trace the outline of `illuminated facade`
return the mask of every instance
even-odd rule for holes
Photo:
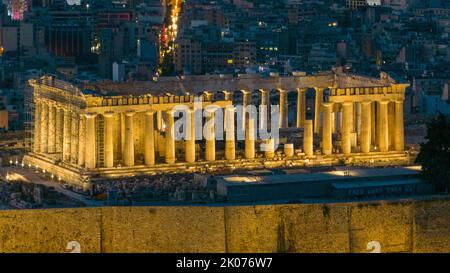
[[[162,173],[231,171],[235,169],[252,169],[345,164],[406,164],[410,157],[404,151],[403,106],[406,84],[397,84],[385,74],[380,79],[330,72],[309,76],[302,75],[265,77],[245,74],[237,77],[222,75],[163,77],[147,82],[117,83],[101,83],[89,86],[79,87],[48,77],[29,81],[34,90],[35,113],[34,150],[24,158],[24,163],[46,171],[65,181],[86,186],[99,177],[115,177]],[[240,149],[235,137],[236,119],[230,119],[234,112],[232,105],[248,105],[253,103],[270,106],[274,96],[278,97],[280,134],[293,130],[301,133],[302,145],[295,147],[293,143],[281,142],[280,148],[260,152],[255,149],[261,141],[245,135],[244,148]],[[231,132],[227,131],[224,141],[208,140],[174,140],[174,107],[182,104],[193,111],[196,97],[201,98],[203,108],[213,104],[225,110],[225,125]],[[296,93],[296,127],[288,129],[288,95],[291,91]],[[247,117],[242,120],[248,129],[256,121]],[[312,106],[308,106],[307,98],[314,96]],[[259,121],[259,126],[266,122],[263,116]],[[197,125],[192,121],[192,129]]]

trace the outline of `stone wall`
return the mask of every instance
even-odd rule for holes
[[[0,252],[70,252],[66,249],[68,242],[75,241],[80,244],[81,252],[331,252],[369,252],[366,245],[373,240],[380,243],[382,252],[450,252],[450,199],[436,199],[430,201],[346,204],[280,205],[212,207],[203,206],[165,207],[117,207],[0,211]]]

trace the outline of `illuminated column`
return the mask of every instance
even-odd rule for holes
[[[255,120],[252,114],[253,113],[248,113],[247,124],[246,122],[245,139],[245,158],[248,159],[254,159],[255,157]]]
[[[361,104],[360,102],[356,102],[355,105],[355,124],[356,128],[355,131],[357,134],[357,138],[360,139],[361,132],[361,128],[362,124],[361,123],[362,113]]]
[[[134,153],[134,147],[133,126],[133,117],[135,113],[133,112],[126,112],[125,115],[125,139],[124,160],[124,165],[127,166],[134,166],[135,162]]]
[[[51,104],[48,104],[48,153],[51,154],[55,153],[56,149],[56,135],[55,131],[56,127],[56,115],[55,106],[52,102]]]
[[[404,112],[403,105],[403,101],[395,101],[395,138],[394,147],[396,151],[403,151],[404,149],[404,127],[403,110]]]
[[[370,152],[371,144],[371,132],[372,128],[371,127],[372,123],[371,122],[371,118],[372,102],[370,101],[362,101],[361,104],[361,139],[360,143],[361,147],[361,152],[364,153],[368,153]]]
[[[313,121],[311,120],[305,120],[304,126],[303,145],[304,152],[306,156],[312,156],[313,154]]]
[[[64,109],[63,126],[63,161],[69,162],[70,161],[71,143],[71,124],[72,126],[71,117],[71,111],[68,109]]]
[[[78,133],[79,127],[79,117],[78,113],[74,112],[72,112],[71,126],[71,130],[70,155],[71,163],[76,164],[78,163],[78,157],[79,131]]]
[[[224,100],[227,101],[232,101],[233,99],[233,93],[228,91],[223,91],[224,95]]]
[[[246,124],[246,106],[250,104],[251,102],[251,94],[250,92],[245,90],[241,90],[241,91],[243,95],[243,99],[242,104],[243,108],[242,115],[242,128],[245,128]]]
[[[85,162],[86,168],[91,169],[97,168],[96,167],[96,130],[95,126],[96,124],[95,120],[97,115],[97,113],[87,113],[86,115],[85,113],[86,121],[86,129],[85,150]]]
[[[165,112],[166,118],[166,129],[165,127],[166,133],[165,162],[169,164],[171,164],[175,163],[176,158],[175,157],[175,145],[174,124],[174,114],[172,110],[169,110]]]
[[[48,115],[49,111],[48,104],[44,102],[42,103],[41,116],[41,144],[40,142],[41,152],[44,153],[48,153]]]
[[[378,142],[379,150],[382,152],[387,152],[388,150],[388,118],[388,101],[379,101],[378,104],[377,118]]]
[[[261,90],[259,90],[261,93],[261,101],[260,105],[266,107],[266,113],[264,113],[261,111],[260,110],[259,127],[260,129],[264,129],[267,128],[268,124],[268,119],[270,112],[269,94],[271,94],[266,90],[259,89]]]
[[[322,139],[322,151],[324,155],[328,155],[332,154],[332,135],[331,116],[333,107],[333,103],[328,102],[324,102],[322,105],[323,113],[323,118]]]
[[[157,130],[162,131],[163,129],[162,111],[160,110],[158,110],[157,113]]]
[[[323,90],[318,88],[315,88],[315,101],[314,120],[314,133],[317,133],[317,135],[320,131],[320,118],[322,109],[323,95]]]
[[[155,111],[151,110],[145,113],[145,125],[144,146],[144,157],[145,163],[147,166],[151,166],[155,164],[155,146],[154,133],[155,135],[154,128],[154,123]]]
[[[233,107],[227,107],[225,110],[226,114],[225,127],[225,159],[228,160],[235,160],[235,127],[234,120],[235,108]]]
[[[186,131],[185,150],[185,158],[186,162],[191,163],[195,162],[196,158],[195,141],[195,111],[190,109],[187,112],[187,127],[190,129]]]
[[[56,153],[61,153],[62,155],[63,147],[63,140],[64,130],[63,125],[64,121],[64,112],[61,108],[57,107],[56,110],[56,138],[55,142],[56,148]]]
[[[206,141],[205,158],[208,161],[215,161],[215,113],[215,109],[213,110],[204,110],[207,111],[206,123],[208,126],[210,130],[209,131],[205,131],[206,135],[205,136]],[[245,123],[245,118],[244,121]]]
[[[286,157],[293,157],[294,155],[294,145],[292,143],[288,144],[286,144],[288,143],[284,144],[284,152]]]
[[[270,159],[274,158],[275,154],[275,140],[273,139],[268,139],[264,141],[266,146],[265,147],[265,157],[266,159]]]
[[[342,146],[342,150],[344,154],[350,154],[351,152],[351,136],[353,125],[351,122],[352,121],[351,117],[353,113],[351,108],[352,102],[344,102],[343,104],[342,102],[343,112],[342,134],[341,140]]]
[[[396,116],[395,109],[395,101],[392,101],[388,103],[388,127],[389,143],[388,147],[391,149],[394,149],[395,145],[395,114]]]
[[[300,88],[298,89],[297,90],[297,128],[301,128],[304,127],[306,116],[306,89]]]
[[[79,119],[79,144],[78,161],[78,165],[83,166],[84,166],[85,162],[86,148],[86,119],[84,114],[80,114]]]
[[[287,106],[288,100],[287,96],[287,92],[288,91],[279,89],[280,95],[280,101],[279,99],[280,107],[280,111],[279,128],[288,128],[288,119]]]
[[[41,104],[39,100],[36,100],[35,102],[35,106],[34,125],[34,151],[35,153],[39,153],[41,150],[41,114],[42,108]]]
[[[103,114],[105,120],[104,143],[104,166],[107,168],[112,168],[114,165],[114,154],[113,141],[114,119],[114,113],[112,112],[107,112]]]

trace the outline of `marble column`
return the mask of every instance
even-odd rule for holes
[[[40,146],[42,154],[43,153],[48,153],[48,105],[46,102],[42,102],[41,107],[42,107],[41,112],[41,122],[40,120],[41,132]]]
[[[346,102],[342,103],[343,116],[342,131],[341,144],[342,142],[342,152],[347,155],[351,153],[351,135],[353,127],[353,124],[351,123],[352,119],[351,117],[353,113],[351,108],[352,102]]]
[[[306,89],[302,88],[298,88],[297,91],[297,128],[303,128],[305,123],[306,115]]]
[[[39,100],[35,100],[35,105],[34,124],[34,152],[37,153],[41,152],[41,114],[42,108],[41,103]]]
[[[71,127],[71,132],[70,153],[70,159],[71,163],[76,164],[78,163],[78,152],[79,146],[78,148],[79,140],[79,114],[75,112],[72,112]]]
[[[371,121],[370,119],[371,125],[371,142],[373,145],[377,145],[377,128],[376,117],[377,109],[376,102],[372,102],[371,105]]]
[[[64,125],[64,110],[58,107],[56,109],[56,153],[58,153],[62,155],[63,147],[63,142],[64,128],[63,123]]]
[[[215,149],[215,109],[213,110],[204,110],[207,111],[206,124],[207,124],[209,128],[210,129],[204,133],[206,133],[205,137],[206,141],[205,158],[208,161],[215,161],[216,152]],[[245,123],[245,119],[244,117],[244,121]]]
[[[70,110],[68,109],[64,109],[63,126],[63,161],[68,162],[70,161],[71,143],[71,135],[72,115]]]
[[[246,90],[241,90],[243,95],[242,94],[243,98],[242,103],[243,109],[241,119],[242,117],[242,121],[241,127],[245,129],[246,123],[246,106],[250,104],[251,104],[251,92]]]
[[[372,102],[370,101],[362,101],[361,104],[361,139],[360,143],[361,147],[361,152],[364,153],[369,153],[370,151],[372,141],[371,140],[372,135],[371,130],[372,130],[371,126],[372,124],[371,120],[372,114],[371,115],[372,106]]]
[[[195,131],[195,112],[193,109],[189,109],[186,114],[187,116],[187,120],[186,118],[188,130],[186,130],[185,149],[185,158],[186,162],[190,163],[194,163],[196,159],[196,147],[195,136],[196,138]]]
[[[48,152],[50,154],[54,154],[56,151],[56,145],[55,147],[56,141],[56,135],[55,131],[56,127],[56,115],[55,106],[53,103],[49,104],[48,105]]]
[[[107,112],[103,114],[105,122],[104,141],[104,166],[107,168],[112,168],[114,165],[114,147],[113,143],[114,135],[113,136],[114,128],[114,113],[112,112]]]
[[[314,133],[319,134],[321,126],[320,122],[321,118],[322,107],[323,97],[323,90],[319,88],[315,88],[315,100],[314,119]]]
[[[389,142],[389,146],[388,144],[389,149],[394,149],[395,145],[395,114],[396,116],[395,109],[395,103],[396,102],[392,101],[388,103],[388,128]]]
[[[304,152],[306,156],[313,156],[313,120],[305,120],[304,126],[303,145]]]
[[[270,102],[269,95],[270,93],[266,90],[261,90],[263,89],[259,90],[261,94],[260,93],[261,99],[260,106],[265,106],[266,110],[266,111],[264,114],[260,109],[259,118],[259,128],[262,129],[266,129],[268,126],[269,117],[270,113]]]
[[[255,120],[251,113],[248,113],[247,116],[246,128],[245,133],[245,158],[248,159],[254,159],[255,157]]]
[[[78,161],[78,165],[83,166],[85,165],[86,145],[86,118],[84,114],[80,114],[79,119],[79,144]]]
[[[225,159],[228,160],[235,160],[235,127],[234,120],[235,112],[235,108],[231,106],[225,108],[226,116],[227,117],[225,121],[226,125],[225,126]]]
[[[162,131],[163,129],[163,119],[162,115],[163,115],[161,110],[159,110],[156,112],[157,116],[157,130]]]
[[[332,133],[331,116],[333,108],[333,103],[328,102],[324,102],[322,105],[323,113],[323,118],[322,139],[322,151],[324,155],[328,155],[332,154]]]
[[[134,144],[133,125],[133,119],[135,112],[125,112],[125,140],[124,145],[125,143],[124,152],[124,165],[127,166],[134,166],[135,164]]]
[[[166,120],[165,137],[166,141],[165,154],[165,162],[169,164],[171,164],[175,163],[176,159],[175,154],[175,150],[174,119],[174,112],[171,110],[169,110],[165,112]]]
[[[85,113],[86,121],[86,128],[85,151],[85,162],[86,168],[91,169],[97,168],[96,167],[96,119],[97,113],[87,113],[86,115]]]
[[[404,121],[403,114],[404,112],[403,101],[395,101],[395,129],[394,127],[395,134],[394,143],[394,147],[396,151],[404,151]]]
[[[378,140],[377,138],[379,149],[382,152],[387,152],[389,149],[388,142],[389,144],[388,125],[388,101],[379,101],[378,103],[377,120]]]
[[[279,89],[280,95],[279,94],[280,115],[279,124],[279,128],[288,128],[288,111],[287,113],[288,106],[287,108],[288,102],[287,92],[288,91]]]
[[[273,159],[275,155],[275,140],[273,139],[268,139],[264,141],[266,146],[265,153],[265,158],[268,159]]]
[[[155,164],[155,132],[154,128],[155,112],[156,111],[150,110],[145,113],[145,125],[144,146],[144,157],[145,165],[150,166],[156,165]]]

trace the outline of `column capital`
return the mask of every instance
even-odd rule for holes
[[[135,116],[133,115],[137,112],[133,111],[128,111],[124,113],[125,115],[130,117]]]
[[[334,104],[333,102],[324,102],[322,103],[323,107],[331,108]]]
[[[277,88],[277,91],[281,92],[279,93],[282,94],[287,93],[287,90],[281,88]]]
[[[359,102],[363,105],[368,105],[372,103],[373,102],[369,100],[366,100]]]
[[[387,104],[391,101],[390,100],[386,100],[385,99],[377,101],[381,104]]]
[[[95,113],[89,112],[91,113],[86,113],[84,114],[87,119],[95,118],[97,115],[97,113]],[[66,109],[65,110],[66,112]]]
[[[404,102],[404,100],[396,100],[392,101],[395,102],[397,104],[403,104]]]
[[[155,114],[157,112],[154,110],[147,110],[146,112],[145,110],[145,115],[146,115],[150,116]]]
[[[110,111],[108,112],[106,112],[102,115],[106,118],[112,118],[114,116],[114,112]]]
[[[298,93],[303,93],[307,91],[307,88],[298,88],[296,89]]]
[[[347,106],[351,105],[354,103],[351,101],[345,101],[341,103],[344,107],[344,105]]]

